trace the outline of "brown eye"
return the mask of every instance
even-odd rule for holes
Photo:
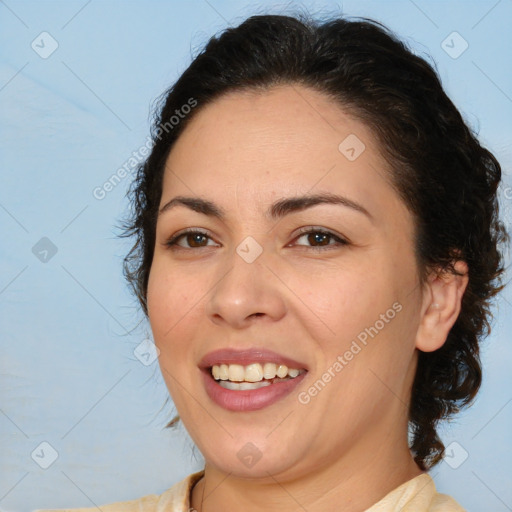
[[[325,231],[312,229],[303,232],[296,240],[296,244],[300,246],[309,246],[315,248],[330,247],[334,247],[342,245],[346,245],[349,243],[340,237],[332,233]],[[304,240],[308,243],[300,243],[298,242]]]
[[[208,237],[203,234],[199,233],[190,233],[185,236],[185,238],[187,242],[190,247],[202,247],[206,245]]]
[[[307,235],[308,242],[312,245],[318,245],[322,246],[325,245],[329,245],[329,242],[332,237],[333,236],[323,233],[311,233]]]
[[[215,243],[205,232],[199,231],[189,231],[182,232],[182,233],[174,236],[166,242],[166,245],[171,248],[188,249],[202,248],[208,246],[215,245]]]

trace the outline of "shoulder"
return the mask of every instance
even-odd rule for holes
[[[434,496],[428,512],[467,512],[464,508],[452,498],[448,495],[436,493]]]
[[[156,507],[159,500],[162,497],[169,491],[165,491],[167,492],[159,496],[157,495],[148,495],[135,500],[125,501],[113,503],[106,505],[102,505],[99,507],[64,509],[39,509],[33,512],[91,512],[100,510],[103,512],[156,512],[157,508]]]
[[[406,482],[392,491],[381,500],[365,512],[467,512],[452,498],[444,494],[437,493],[434,482],[428,474],[424,473]]]
[[[175,484],[161,495],[148,495],[134,500],[118,502],[105,505],[84,508],[62,509],[38,509],[33,512],[96,512],[101,508],[101,512],[180,512],[183,510],[188,511],[190,507],[189,502],[190,491],[195,483],[202,477],[204,471],[201,471],[190,475]]]

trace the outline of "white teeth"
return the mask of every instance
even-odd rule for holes
[[[285,365],[279,365],[277,369],[277,375],[278,377],[283,378],[288,374],[288,367]]]
[[[287,377],[294,378],[306,371],[293,368],[288,368],[285,364],[266,363],[262,364],[258,363],[253,363],[246,366],[238,364],[225,364],[215,365],[211,368],[211,372],[214,379],[218,381],[229,381],[233,383],[260,383],[265,379],[269,381],[277,377],[283,379]],[[245,388],[236,387],[236,389],[257,389],[253,387]],[[227,389],[234,389],[231,386]]]
[[[246,366],[245,369],[244,380],[248,382],[260,382],[263,378],[263,370],[261,364],[256,363]]]
[[[289,369],[288,371],[288,375],[293,378],[298,376],[299,374],[299,370],[297,369]]]
[[[224,380],[222,381],[228,380],[229,375],[228,374],[228,365],[224,364],[221,364],[219,368],[219,376],[220,380]]]
[[[263,377],[266,379],[271,379],[275,378],[276,374],[276,368],[277,370],[276,364],[272,363],[265,363],[263,367]]]
[[[233,382],[239,382],[244,381],[244,367],[241,365],[235,364],[231,364],[230,363],[228,372],[229,380]]]
[[[268,381],[257,382],[251,383],[253,382],[240,382],[240,383],[228,381],[219,381],[219,385],[224,388],[237,391],[240,390],[250,390],[268,386],[272,383]]]

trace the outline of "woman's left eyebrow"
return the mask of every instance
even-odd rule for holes
[[[277,220],[291,213],[298,212],[317,205],[326,204],[333,204],[347,207],[363,214],[373,221],[374,219],[367,209],[360,204],[350,199],[340,195],[327,193],[320,194],[299,196],[281,199],[272,204],[266,214],[271,218]],[[225,212],[221,207],[210,201],[202,198],[196,197],[177,196],[166,203],[159,211],[159,215],[179,205],[186,207],[196,212],[215,217],[221,220],[225,220]]]
[[[331,204],[345,206],[363,214],[373,221],[374,219],[367,209],[360,204],[346,197],[337,194],[323,193],[324,194],[307,195],[282,199],[273,204],[269,209],[269,216],[274,219],[278,219],[290,213],[301,211],[314,206],[322,204]]]

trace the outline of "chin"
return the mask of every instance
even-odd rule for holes
[[[289,445],[276,436],[275,443],[273,443],[263,435],[261,437],[245,435],[243,440],[236,440],[232,439],[224,446],[217,444],[218,449],[212,452],[210,448],[205,455],[206,463],[227,474],[241,478],[268,478],[272,476],[297,474],[301,457],[298,454],[298,447]]]

